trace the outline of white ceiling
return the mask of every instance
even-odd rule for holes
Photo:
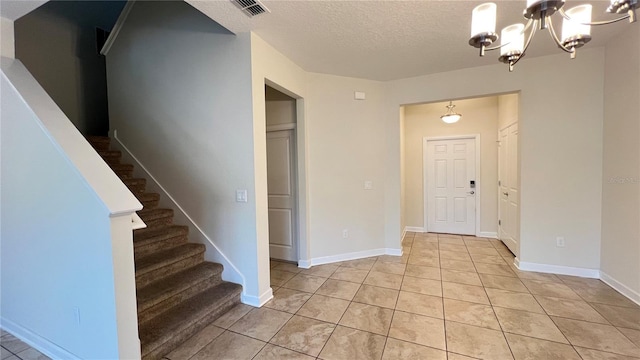
[[[281,52],[307,71],[378,80],[390,80],[497,63],[498,51],[488,52],[486,58],[480,58],[476,49],[468,45],[472,8],[485,1],[447,0],[418,0],[412,1],[390,0],[382,1],[366,0],[352,1],[330,0],[319,1],[313,0],[284,1],[280,0],[263,0],[272,13],[250,18],[245,15],[230,0],[186,0],[193,6],[234,33],[253,31]],[[498,29],[515,22],[523,22],[522,11],[526,0],[498,0]],[[0,0],[0,16],[15,20],[46,2],[39,0]],[[545,31],[538,33],[527,53],[527,58],[561,52]],[[626,26],[640,26],[636,24],[630,25],[626,22],[591,29],[594,39],[587,47],[601,46]],[[612,17],[603,13],[609,0],[590,1],[594,6],[594,21]],[[567,0],[567,8],[585,1]],[[557,19],[559,31],[561,19]]]
[[[12,20],[16,20],[26,14],[34,10],[38,7],[47,2],[49,0],[9,0],[11,1],[4,0],[0,0],[0,16]]]
[[[407,1],[390,0],[330,1],[299,0],[295,1],[263,0],[272,13],[249,18],[228,0],[207,1],[185,0],[233,33],[253,31],[281,52],[307,71],[378,80],[389,80],[497,63],[498,51],[489,52],[485,58],[480,58],[476,49],[468,45],[472,8],[485,1],[437,0]],[[498,1],[498,29],[516,22],[524,22],[522,14],[526,1],[522,0]],[[561,52],[545,31],[537,34],[526,56],[531,57],[553,54]],[[593,40],[587,47],[603,46],[608,39],[626,26],[640,26],[622,23],[592,29]],[[613,17],[604,13],[609,0],[591,1],[594,6],[594,20]],[[568,0],[566,8],[585,2]],[[561,19],[557,18],[557,28],[560,32]]]

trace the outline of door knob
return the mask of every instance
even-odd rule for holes
[[[504,192],[506,193],[504,193],[502,194],[508,197],[509,196],[508,192]]]
[[[475,191],[472,191],[468,192],[468,194],[473,195],[475,194]]]

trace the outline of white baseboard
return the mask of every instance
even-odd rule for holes
[[[402,256],[402,249],[386,248],[378,248],[380,249],[375,249],[329,256],[314,258],[307,260],[299,260],[299,267],[308,269],[309,268],[316,265],[320,265],[359,259],[383,255]]]
[[[80,360],[80,358],[55,344],[23,327],[3,317],[0,317],[0,326],[5,330],[29,345],[33,348],[52,359],[59,359]]]
[[[634,290],[623,284],[604,272],[600,271],[600,279],[604,282],[629,299],[640,306],[640,292]]]
[[[153,191],[160,193],[161,197],[161,202],[166,201],[174,211],[174,217],[177,223],[182,223],[188,225],[190,229],[188,238],[192,241],[206,245],[205,260],[219,263],[223,265],[222,279],[231,282],[239,284],[243,286],[242,298],[259,298],[254,295],[249,295],[245,293],[246,281],[244,276],[218,248],[213,241],[191,217],[186,212],[168,192],[120,140],[117,135],[117,130],[114,130],[112,136],[116,143],[111,143],[121,151],[124,159],[134,164],[134,172],[141,172],[147,180],[147,186]]]
[[[498,237],[497,232],[480,232],[478,235],[478,237],[488,238],[497,239]]]
[[[241,302],[248,305],[256,307],[261,307],[267,302],[273,298],[273,291],[271,287],[260,296],[255,296],[247,295],[244,291],[241,297]]]
[[[525,271],[530,271],[555,274],[576,276],[590,278],[600,278],[600,271],[597,269],[580,268],[545,264],[533,263],[527,262],[523,262],[516,258],[514,264],[519,269]]]
[[[425,230],[424,227],[419,227],[407,226],[404,228],[404,232],[417,232],[421,233],[426,231]]]

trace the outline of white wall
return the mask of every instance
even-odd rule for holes
[[[314,257],[319,257],[389,247],[385,243],[385,172],[381,164],[385,156],[384,145],[387,141],[387,136],[382,118],[382,110],[386,100],[383,84],[379,82],[320,74],[309,74],[307,111],[309,122],[309,178],[311,193],[310,203],[311,215],[311,252]],[[354,91],[366,92],[366,100],[354,100]],[[364,190],[364,181],[373,181],[373,190]],[[349,229],[349,239],[342,239],[342,229]],[[395,249],[399,249],[400,232],[397,232]]]
[[[424,207],[423,150],[423,138],[432,137],[480,134],[480,164],[477,164],[481,178],[476,179],[479,188],[480,230],[482,236],[495,236],[497,229],[497,142],[498,120],[498,96],[480,98],[454,101],[455,111],[464,115],[459,122],[452,124],[446,124],[440,118],[446,111],[447,102],[405,106],[404,127],[404,149],[406,161],[404,174],[405,182],[405,214],[407,226],[412,227],[424,228]]]
[[[400,138],[400,169],[401,177],[400,181],[401,191],[401,211],[400,222],[402,231],[404,236],[404,231],[411,231],[407,229],[406,198],[406,144],[405,131],[406,127],[405,108],[403,105],[399,110]]]
[[[271,297],[269,273],[268,204],[266,153],[266,124],[265,83],[270,86],[296,99],[296,117],[297,123],[296,132],[298,163],[298,208],[300,223],[298,228],[299,248],[299,255],[301,262],[310,258],[308,229],[309,217],[308,205],[309,191],[307,180],[307,126],[304,101],[306,82],[306,73],[299,67],[274,49],[258,36],[252,33],[250,37],[251,41],[251,65],[252,81],[251,88],[253,112],[253,126],[252,130],[254,145],[253,150],[256,202],[257,250],[261,304],[265,302]]]
[[[440,101],[452,98],[471,97],[520,91],[520,103],[521,209],[521,261],[536,264],[558,265],[577,268],[598,269],[600,264],[601,201],[602,185],[602,125],[604,69],[604,48],[582,49],[576,60],[570,60],[563,54],[527,59],[519,63],[513,73],[509,73],[505,65],[499,64],[388,82],[390,98],[389,105],[385,111],[388,130],[386,151],[389,155],[386,164],[389,200],[384,203],[394,211],[387,219],[391,227],[397,225],[396,230],[387,233],[387,237],[400,233],[400,205],[391,198],[400,192],[400,157],[398,105]],[[565,236],[566,248],[555,247],[557,236]]]
[[[14,24],[13,20],[8,19],[4,17],[0,17],[0,56],[11,58],[15,58],[15,47],[14,28]]]
[[[259,273],[268,273],[268,259],[264,265],[258,262],[258,240],[268,228],[258,221],[257,209],[264,195],[256,192],[253,115],[252,111],[251,42],[249,34],[233,35],[184,2],[136,2],[107,58],[111,130],[117,130],[118,136],[203,231],[245,276],[243,300],[256,305],[263,290],[259,284]],[[247,189],[248,203],[235,202],[235,189]],[[209,245],[206,257],[212,259],[213,250]]]
[[[519,115],[519,109],[518,105],[519,101],[519,94],[507,94],[498,96],[498,129],[500,130],[518,121]]]
[[[266,88],[266,101],[265,105],[266,111],[266,122],[267,126],[271,125],[292,124],[296,124],[296,100],[275,90],[272,88]]]
[[[607,45],[605,54],[604,141],[602,218],[602,272],[603,277],[629,296],[640,302],[640,208],[640,50],[637,45],[629,48],[629,44],[640,44],[640,27],[632,26]]]
[[[18,61],[2,58],[1,86],[1,195],[1,291],[0,310],[2,326],[53,358],[135,358],[140,353],[137,337],[137,319],[130,317],[136,310],[133,259],[133,250],[129,244],[132,240],[130,214],[141,207],[139,203],[116,177],[102,161]],[[118,214],[125,216],[125,221],[114,226],[112,217]],[[121,230],[123,225],[128,227],[128,237]],[[85,171],[94,174],[87,177]]]

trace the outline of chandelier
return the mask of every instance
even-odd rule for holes
[[[497,7],[495,3],[484,3],[474,8],[472,15],[471,37],[468,44],[480,50],[480,56],[484,56],[486,51],[500,49],[500,61],[509,65],[509,71],[513,71],[514,65],[523,57],[533,38],[538,30],[548,29],[551,37],[560,48],[571,55],[572,60],[576,55],[576,49],[580,48],[591,40],[591,26],[609,24],[628,19],[631,24],[636,21],[636,10],[640,5],[640,0],[612,0],[606,11],[609,13],[626,14],[615,19],[605,21],[591,22],[592,5],[580,5],[564,11],[563,7],[566,0],[527,0],[527,6],[522,15],[528,20],[526,24],[515,24],[505,27],[501,32],[501,42],[499,46],[490,47],[499,37],[496,31],[496,17]],[[561,37],[559,37],[554,27],[551,16],[558,11],[563,19]]]
[[[454,123],[460,120],[462,116],[462,115],[455,112],[454,111],[455,105],[452,104],[452,101],[450,101],[449,105],[446,106],[447,110],[445,114],[441,116],[441,120],[444,122],[449,124]]]

